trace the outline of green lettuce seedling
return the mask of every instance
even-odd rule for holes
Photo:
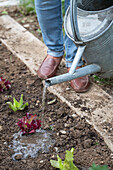
[[[58,161],[52,160],[50,160],[51,165],[56,168],[59,168],[61,170],[80,170],[74,165],[73,160],[74,153],[74,149],[73,147],[70,151],[66,150],[65,160],[63,162],[61,159],[57,154],[57,157]]]
[[[9,102],[6,102],[6,104],[8,104],[11,109],[15,112],[18,110],[24,110],[27,105],[28,107],[28,103],[27,101],[24,105],[23,102],[23,94],[21,94],[20,101],[18,102],[14,97],[13,99],[13,103]]]
[[[106,165],[100,166],[101,165],[97,165],[94,163],[91,165],[93,166],[88,169],[91,170],[108,170],[108,167]]]

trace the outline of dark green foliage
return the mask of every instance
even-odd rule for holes
[[[93,166],[88,169],[91,170],[108,170],[108,167],[106,165],[100,166],[101,165],[97,165],[94,163],[91,165]]]
[[[35,12],[35,4],[34,0],[19,0],[19,9],[22,14],[36,13]]]
[[[109,79],[110,78],[103,78],[96,76],[98,75],[93,75],[94,80],[98,83],[100,84],[107,85],[113,85],[113,78]]]

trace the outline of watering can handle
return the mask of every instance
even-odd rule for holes
[[[80,36],[78,25],[77,18],[77,0],[70,0],[70,19],[71,23],[72,31],[74,38],[74,40],[78,41],[82,41],[82,40]]]

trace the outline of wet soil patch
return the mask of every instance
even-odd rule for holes
[[[9,51],[7,49],[1,42],[0,45],[0,76],[2,76],[10,81],[12,85],[11,89],[0,94],[0,135],[1,145],[0,143],[1,150],[1,154],[0,158],[1,162],[0,169],[33,169],[37,169],[50,170],[54,169],[50,164],[50,159],[55,159],[56,161],[57,153],[64,160],[66,150],[70,150],[73,146],[75,149],[74,163],[81,169],[84,168],[88,169],[94,161],[97,164],[104,164],[108,165],[110,170],[112,170],[113,164],[113,160],[111,152],[108,148],[103,139],[93,128],[92,126],[88,125],[84,118],[79,117],[64,103],[51,93],[47,92],[45,111],[44,114],[45,125],[44,128],[45,130],[52,129],[52,137],[55,141],[54,145],[50,147],[49,152],[47,153],[39,153],[34,159],[29,156],[25,159],[22,158],[21,155],[16,155],[16,161],[13,160],[12,155],[14,154],[14,150],[9,147],[13,141],[13,135],[19,131],[19,129],[16,124],[19,118],[23,117],[28,112],[33,114],[37,114],[39,119],[41,119],[42,109],[41,102],[42,104],[42,97],[43,85],[41,80],[37,76],[33,76],[25,65]],[[19,100],[21,94],[23,94],[25,103],[27,101],[29,104],[28,108],[23,111],[18,111],[15,113],[9,109],[8,105],[4,104],[8,101],[12,101],[11,96]],[[56,101],[50,105],[46,103],[54,99],[56,99]]]

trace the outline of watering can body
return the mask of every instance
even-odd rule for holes
[[[71,67],[70,72],[62,75],[51,78],[46,80],[46,85],[49,86],[67,81],[80,77],[90,74],[98,73],[100,77],[109,78],[113,77],[113,0],[77,0],[70,0],[70,5],[66,12],[64,20],[64,25],[65,31],[67,35],[75,44],[78,48],[77,53]],[[87,63],[87,66],[84,67],[76,70],[77,65],[83,56]]]
[[[65,30],[67,34],[74,42],[76,46],[83,45],[85,44],[86,46],[83,56],[87,63],[88,64],[97,64],[101,67],[101,71],[98,73],[100,77],[109,78],[113,76],[113,0],[107,1],[108,3],[105,4],[106,1],[102,0],[96,1],[98,0],[83,0],[82,4],[78,3],[78,8],[77,5],[76,0],[72,0],[70,6],[67,11],[65,17],[64,24]]]

